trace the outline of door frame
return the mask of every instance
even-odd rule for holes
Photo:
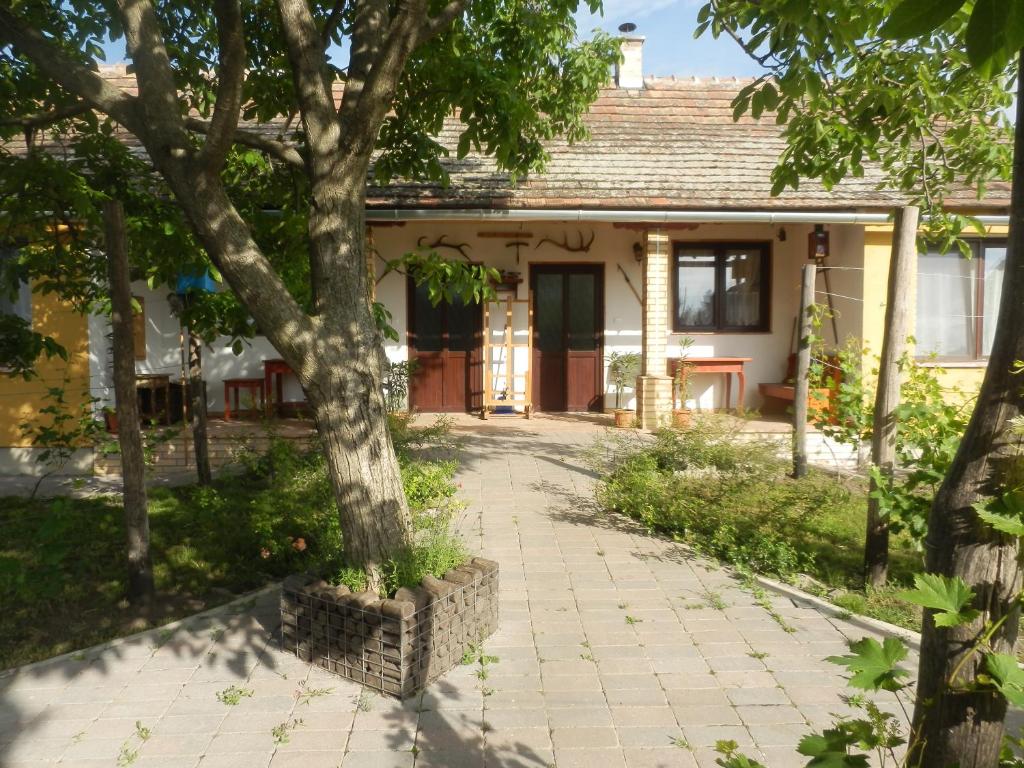
[[[444,374],[442,369],[442,391],[441,395],[442,405],[436,412],[443,413],[469,413],[482,407],[483,396],[482,361],[483,337],[483,305],[481,301],[475,305],[478,309],[474,334],[475,345],[466,354],[466,372],[467,378],[465,404],[464,408],[444,407]],[[413,361],[417,356],[415,320],[416,322],[415,295],[417,287],[412,277],[406,277],[406,297],[407,327],[406,334],[407,360]],[[448,348],[449,335],[447,310],[443,310],[443,315],[441,335],[442,341],[442,349],[438,351],[429,351],[422,354],[442,356],[442,368],[446,362],[445,358],[451,352]],[[480,383],[479,392],[474,388],[474,371],[479,372]],[[413,388],[410,383],[408,396],[410,409],[415,407],[412,396]]]
[[[595,276],[595,325],[597,333],[596,346],[597,363],[594,384],[598,406],[587,409],[591,412],[604,412],[605,395],[604,378],[605,362],[604,358],[605,336],[605,289],[606,263],[601,261],[565,261],[528,262],[528,293],[534,317],[538,314],[534,300],[535,274],[549,272],[566,274],[576,268],[585,273],[592,272]],[[565,346],[565,394],[564,401],[568,409],[569,376],[568,319],[568,302],[563,301],[563,334]],[[533,388],[535,400],[539,400],[540,388],[535,380]],[[540,375],[540,371],[531,371],[531,377]],[[536,340],[532,338],[533,350],[537,349]],[[540,410],[539,403],[535,401],[534,406],[535,410]],[[535,334],[537,325],[534,321]],[[534,359],[529,363],[534,366]]]

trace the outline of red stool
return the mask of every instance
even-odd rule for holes
[[[248,392],[254,401],[258,400],[258,412],[262,414],[265,404],[264,380],[260,378],[235,378],[224,380],[224,421],[230,421],[232,410],[232,393],[234,397],[234,410],[240,413],[240,394],[243,390]]]

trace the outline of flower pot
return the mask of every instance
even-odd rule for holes
[[[116,434],[118,432],[119,420],[116,411],[112,410],[104,410],[103,412],[105,427],[108,433]]]
[[[614,413],[615,419],[615,426],[618,428],[628,428],[632,426],[635,416],[634,412],[630,410],[620,409],[616,409]]]
[[[677,428],[686,429],[692,425],[693,417],[693,410],[686,408],[681,409],[673,409],[673,426]]]

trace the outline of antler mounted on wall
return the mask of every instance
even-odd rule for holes
[[[585,239],[584,233],[581,229],[578,233],[579,241],[579,245],[571,245],[569,242],[569,237],[567,233],[563,235],[563,240],[560,242],[546,237],[541,239],[535,248],[539,248],[543,243],[549,243],[568,252],[588,252],[596,237],[595,231],[591,231],[589,239]]]
[[[426,237],[422,235],[417,241],[417,246],[422,249],[432,250],[436,250],[440,248],[445,248],[457,251],[461,254],[466,261],[471,261],[470,256],[466,253],[466,249],[472,247],[467,243],[450,243],[445,241],[446,235],[440,235],[435,242],[429,244],[425,243]]]

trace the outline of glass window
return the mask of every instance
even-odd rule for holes
[[[568,278],[568,318],[569,328],[568,349],[575,351],[589,351],[596,350],[598,346],[598,332],[595,307],[596,287],[596,276],[591,273],[569,273]]]
[[[769,326],[769,311],[767,282],[769,266],[769,243],[743,244],[724,244],[678,245],[676,250],[674,331],[756,331],[767,330]]]
[[[15,288],[5,273],[10,265],[12,266],[17,253],[16,249],[0,247],[0,314],[13,314],[28,322],[32,320],[32,297],[29,283],[21,282]]]
[[[917,352],[920,357],[934,356],[951,360],[974,360],[986,357],[990,352],[998,316],[1006,258],[1006,244],[973,242],[971,246],[972,258],[965,258],[957,249],[944,253],[935,251],[919,254],[918,260],[915,338]]]
[[[447,306],[448,344],[448,351],[470,352],[477,347],[476,331],[476,320],[480,312],[480,306],[476,304],[467,304],[457,295]]]
[[[536,345],[541,352],[561,352],[564,348],[563,332],[564,328],[563,295],[563,275],[559,273],[540,272],[536,275],[535,302],[536,307],[544,307],[546,311],[535,311],[536,335]]]
[[[441,305],[434,306],[430,301],[428,285],[425,283],[415,287],[413,314],[414,319],[415,349],[420,352],[436,352],[443,350],[443,318]]]
[[[983,286],[982,301],[984,310],[981,319],[983,325],[981,354],[986,357],[990,354],[1000,308],[1001,296],[1006,264],[1006,246],[985,246],[983,253]]]

